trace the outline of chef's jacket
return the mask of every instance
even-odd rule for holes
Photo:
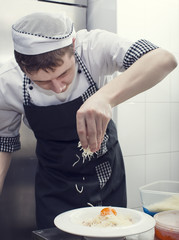
[[[128,40],[121,37],[116,34],[97,29],[92,31],[82,30],[76,33],[75,50],[82,59],[97,85],[100,89],[106,82],[109,76],[116,71],[122,72],[135,62],[139,58],[146,53],[156,48],[156,46],[145,40],[141,40],[134,42]],[[24,113],[23,101],[24,97],[23,84],[23,73],[13,58],[7,63],[0,68],[0,151],[7,152],[11,152],[20,149],[20,138],[19,133],[22,117],[26,125],[29,126]],[[79,70],[78,63],[76,63],[76,73],[73,81],[69,88],[63,93],[57,94],[50,90],[44,90],[32,82],[29,82],[28,89],[32,103],[39,106],[43,106],[54,105],[70,101],[80,96],[89,86],[85,76],[78,73]]]

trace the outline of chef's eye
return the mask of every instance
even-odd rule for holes
[[[51,82],[49,81],[39,81],[35,83],[38,83],[36,84],[42,85],[49,84]]]
[[[59,78],[62,77],[66,76],[71,70],[71,68],[67,70],[59,76]]]
[[[68,71],[65,71],[64,73],[59,76],[61,77],[65,77],[63,76],[67,75]]]

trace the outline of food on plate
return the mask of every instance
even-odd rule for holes
[[[110,207],[105,207],[107,208],[103,208],[100,213],[101,216],[111,215],[112,214],[117,215],[117,213],[115,209]]]
[[[117,212],[114,208],[110,207],[106,207],[101,210],[101,212],[96,217],[85,220],[81,223],[85,226],[94,227],[115,227],[128,226],[133,224],[132,219],[131,217],[126,215],[117,213]]]

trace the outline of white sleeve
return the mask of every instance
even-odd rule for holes
[[[19,75],[14,75],[13,71],[17,72],[13,67],[10,71],[5,65],[4,67],[0,69],[0,151],[3,152],[12,152],[17,150],[20,149],[19,130],[20,129],[22,113],[21,108],[22,103],[20,103],[21,97],[19,96],[20,91],[21,91],[17,83],[17,76]]]
[[[116,71],[124,71],[125,69],[123,65],[123,60],[127,51],[133,43],[133,42],[126,39],[122,38],[118,35],[107,31],[96,29],[98,30],[93,30],[89,32],[84,30],[78,32],[77,37],[77,42],[76,46],[77,50],[77,52],[81,46],[81,52],[80,54],[82,58],[85,62],[91,73],[93,76],[93,72],[101,72],[102,75],[108,75],[113,73]]]
[[[0,110],[0,151],[5,152],[12,152],[16,150],[20,149],[19,131],[21,120],[21,115],[17,113],[10,111],[8,111]]]
[[[143,55],[152,50],[158,47],[146,40],[140,40],[133,42],[120,36],[117,34],[102,30],[96,29],[98,30],[93,30],[89,32],[84,30],[79,31],[77,35],[77,50],[80,49],[81,53],[80,53],[82,58],[85,62],[89,70],[95,81],[95,77],[97,79],[102,76],[103,77],[112,74],[117,71],[122,72],[126,70],[129,67],[138,59]]]

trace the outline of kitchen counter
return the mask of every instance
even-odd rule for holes
[[[91,240],[89,239],[93,240],[95,238],[89,238],[81,236],[74,235],[67,233],[64,232],[55,227],[56,228],[52,228],[41,230],[33,231],[32,234],[32,239],[35,240]],[[159,240],[155,237],[154,236],[154,229],[151,230],[137,235],[135,235],[126,237],[125,240]],[[120,238],[115,238],[115,240],[123,240]],[[102,238],[100,239],[102,240]]]

